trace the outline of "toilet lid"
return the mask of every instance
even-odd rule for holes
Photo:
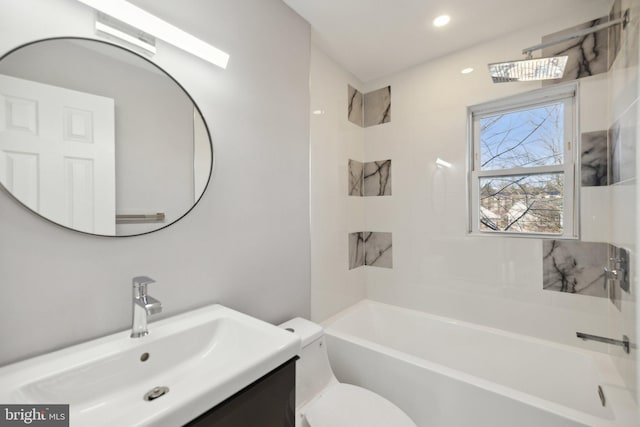
[[[364,388],[347,384],[335,384],[323,390],[320,396],[303,409],[303,413],[308,424],[313,427],[417,427],[415,423],[400,409],[388,400]]]

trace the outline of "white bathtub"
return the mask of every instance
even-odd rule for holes
[[[384,396],[399,406],[421,427],[475,427],[638,426],[637,409],[608,356],[598,353],[403,308],[365,300],[336,315],[324,322],[331,364],[339,380],[368,388]],[[606,401],[603,407],[598,392],[598,386],[602,387]]]

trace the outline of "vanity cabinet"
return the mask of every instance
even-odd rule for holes
[[[297,358],[293,358],[221,403],[187,424],[185,425],[190,427],[295,427],[295,362]]]

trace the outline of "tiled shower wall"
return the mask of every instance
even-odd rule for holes
[[[545,289],[610,298],[611,302],[608,306],[607,335],[618,340],[624,335],[632,337],[632,342],[637,342],[636,257],[637,236],[636,231],[637,194],[636,176],[639,111],[639,70],[638,65],[640,30],[640,1],[616,0],[608,16],[584,24],[544,38],[551,39],[627,15],[630,21],[625,25],[616,25],[560,46],[549,48],[543,54],[569,54],[569,62],[563,81],[603,74],[607,80],[607,129],[581,133],[582,192],[598,192],[600,201],[609,207],[609,211],[601,217],[609,219],[605,224],[602,220],[598,226],[608,231],[591,240],[608,243],[586,243],[584,236],[581,242],[548,241],[543,244],[543,276]],[[631,392],[638,398],[637,373],[637,356],[634,351],[627,355],[620,346],[609,345],[608,349]],[[580,212],[583,218],[589,214],[589,208]],[[604,268],[615,273],[605,273]],[[583,127],[591,124],[582,122]]]
[[[607,298],[564,292],[551,292],[543,289],[543,243],[540,239],[476,238],[465,235],[466,213],[466,106],[539,88],[539,83],[493,85],[485,70],[487,63],[517,58],[523,48],[539,42],[542,36],[608,15],[609,5],[591,3],[566,17],[552,17],[535,28],[523,29],[499,40],[479,44],[474,47],[365,84],[343,72],[340,79],[334,79],[335,73],[316,67],[326,78],[312,80],[312,108],[324,108],[314,100],[324,101],[329,90],[336,95],[332,107],[340,111],[331,122],[327,115],[313,118],[324,126],[312,127],[312,173],[315,169],[320,194],[312,187],[312,202],[317,199],[318,209],[312,211],[312,248],[335,231],[336,236],[312,254],[312,275],[323,275],[324,280],[312,279],[312,316],[319,321],[349,305],[360,296],[593,350],[606,351],[605,345],[575,339],[576,330],[612,336],[610,309],[627,317],[624,301],[620,312]],[[613,64],[612,71],[590,74],[580,79],[581,113],[581,131],[596,150],[583,153],[583,159],[591,168],[583,174],[584,184],[581,190],[581,237],[582,241],[633,249],[616,236],[614,220],[622,227],[634,220],[633,211],[610,208],[614,201],[622,198],[622,184],[609,185],[604,176],[602,153],[610,151],[602,145],[612,123],[607,95],[617,64]],[[349,268],[348,235],[363,230],[393,232],[393,268]],[[348,102],[347,83],[363,94],[393,86],[393,120],[381,126],[360,127],[350,122],[345,112]],[[363,163],[392,159],[392,197],[365,197],[359,169],[349,171],[348,159]],[[358,150],[341,134],[362,131]],[[437,168],[437,157],[451,163],[452,168]],[[350,176],[358,183],[355,195],[350,195]],[[461,75],[459,69],[474,67],[475,73]],[[633,240],[634,230],[629,230],[623,238]],[[637,76],[637,69],[624,73]]]
[[[577,257],[581,265],[571,272],[572,258],[564,255],[574,249],[562,244],[546,259],[553,265],[553,256],[562,273],[547,269],[548,289],[544,289],[543,241],[539,239],[467,236],[465,232],[467,205],[465,162],[467,147],[465,110],[468,106],[539,88],[541,83],[513,83],[494,85],[486,72],[486,64],[519,57],[522,48],[540,42],[542,35],[569,29],[581,22],[591,22],[609,14],[609,6],[602,5],[575,11],[572,16],[550,19],[546,23],[413,68],[389,77],[367,83],[364,92],[387,86],[393,87],[393,120],[383,126],[375,126],[364,129],[365,152],[368,159],[393,159],[393,198],[365,197],[366,230],[393,230],[393,270],[366,269],[366,282],[368,298],[594,350],[607,351],[606,346],[576,339],[576,330],[607,335],[608,291],[604,284],[604,268],[608,262],[610,210],[608,175],[609,152],[607,136],[609,127],[607,97],[609,75],[607,71],[608,31],[604,31],[606,43],[603,47],[600,35],[582,40],[570,49],[586,56],[577,58],[572,68],[580,69],[580,112],[581,132],[586,134],[584,184],[580,193],[583,248],[590,248]],[[438,157],[452,164],[451,168],[440,168],[435,164]],[[464,75],[458,71],[472,66],[476,72]]]
[[[625,290],[624,280],[616,281],[610,291],[613,303],[609,305],[609,336],[619,339],[624,334],[628,335],[632,341],[638,343],[638,318],[637,309],[638,299],[637,274],[636,269],[638,257],[637,248],[637,208],[638,196],[637,175],[638,153],[640,113],[640,72],[639,65],[640,43],[640,0],[616,0],[611,14],[614,18],[629,8],[630,14],[630,22],[624,30],[613,35],[614,45],[610,51],[614,55],[609,73],[609,114],[610,122],[608,130],[611,157],[610,190],[610,244],[630,250],[627,263],[624,254],[615,253],[614,258],[622,259],[622,277],[629,275],[630,289]],[[638,384],[637,347],[628,355],[618,346],[609,346],[609,350],[628,387],[638,400]]]
[[[629,271],[629,265],[621,266],[614,254],[623,254],[623,258],[628,258],[626,249],[609,245],[609,223],[610,211],[600,217],[596,226],[604,231],[596,236],[588,234],[577,242],[547,241],[543,243],[543,289],[602,297],[611,297],[619,285],[617,281],[606,278],[604,268]],[[582,88],[588,87],[598,78],[610,79],[610,70],[620,50],[623,30],[626,34],[628,29],[618,24],[587,35],[547,47],[542,50],[542,56],[569,55],[563,79],[544,82],[543,85],[551,85],[584,78]],[[619,124],[610,127],[607,119],[604,129],[592,130],[595,122],[583,120],[581,139],[581,185],[583,194],[588,193],[608,205],[610,189],[604,187],[620,181],[621,162],[636,157],[620,155]],[[621,18],[624,10],[620,0],[616,0],[608,15],[541,37],[544,43]],[[602,106],[608,104],[607,91],[600,91],[597,97],[590,99],[590,103],[583,102],[582,108],[592,109],[594,104]],[[582,206],[582,218],[588,217],[590,210],[588,206]],[[601,117],[609,117],[609,111],[604,111]]]
[[[544,241],[542,250],[543,262],[543,289],[612,299],[616,288],[620,289],[620,281],[605,273],[605,269],[627,271],[627,278],[630,266],[621,260],[628,259],[628,250],[608,244],[611,239],[608,233],[604,232],[597,236],[583,236],[582,241]],[[620,50],[620,43],[623,25],[617,25],[605,29],[543,49],[543,56],[568,55],[567,67],[563,79],[545,82],[545,86],[583,78],[583,86],[589,86],[591,80],[601,78],[610,79],[609,69]],[[617,126],[608,129],[592,130],[593,122],[581,123],[581,191],[599,195],[599,199],[607,204],[611,190],[607,186],[619,181],[620,163]],[[585,29],[596,26],[621,16],[620,0],[617,0],[609,15],[542,37],[543,42],[558,39]],[[608,103],[607,91],[601,91],[596,98],[590,100],[604,106]],[[605,230],[609,229],[609,213],[600,218],[597,226]],[[589,208],[583,206],[581,216],[586,217],[589,213]],[[583,108],[590,108],[589,104],[583,103]],[[608,119],[602,124],[608,127]]]
[[[355,179],[349,179],[349,159],[356,159],[362,169],[365,160],[363,127],[362,82],[346,71],[316,46],[312,45],[310,76],[311,110],[321,110],[324,114],[312,115],[310,125],[310,214],[311,238],[311,320],[321,321],[366,297],[365,268],[349,269],[349,233],[366,230],[364,197],[348,196],[351,192],[359,196],[364,190],[362,184],[362,170],[355,171]],[[345,90],[348,84],[352,86],[352,91]],[[347,114],[348,107],[352,111]]]

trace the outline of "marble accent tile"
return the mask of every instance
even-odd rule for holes
[[[360,267],[365,265],[365,242],[364,237],[365,233],[361,232],[354,233],[349,233],[349,270]]]
[[[619,34],[618,45],[618,54],[623,53],[626,57],[622,59],[620,66],[625,67],[634,66],[638,66],[638,46],[639,38],[638,27],[640,23],[640,3],[636,0],[615,0],[609,16],[622,17],[624,12],[629,10],[629,21],[625,29],[620,25],[613,26],[612,29],[617,29]],[[616,55],[614,62],[620,58]],[[619,1],[622,4],[618,5]]]
[[[605,279],[604,268],[608,265],[609,247],[608,243],[591,243],[576,241],[544,240],[543,245],[543,289],[548,290],[608,298],[609,294]]]
[[[348,196],[363,196],[363,179],[364,163],[349,159],[348,166],[349,177],[348,184]]]
[[[357,125],[363,128],[363,94],[359,91],[350,85],[348,85],[348,120]]]
[[[608,162],[609,158],[607,146],[607,131],[599,131],[584,133],[581,136],[581,180],[582,186],[606,186],[608,183]]]
[[[392,268],[392,233],[384,232],[364,232],[365,248],[365,265],[386,268]]]
[[[639,47],[640,43],[640,18],[636,16],[635,20],[632,20],[623,31],[621,38],[621,45],[626,46],[626,52],[624,63],[621,65],[626,68],[637,68],[640,61],[640,51]],[[639,9],[636,13],[640,13]],[[633,11],[631,15],[633,16]]]
[[[620,181],[620,169],[622,160],[620,154],[621,149],[620,144],[620,122],[616,121],[608,130],[608,138],[611,149],[610,152],[610,158],[609,183],[614,184]]]
[[[364,164],[364,196],[391,196],[391,160],[383,160],[385,161],[368,162]]]
[[[364,94],[364,127],[367,127],[390,122],[391,118],[391,85],[383,88]]]
[[[608,29],[604,29],[585,36],[542,49],[542,57],[564,55],[569,56],[563,78],[544,83],[547,84],[552,84],[564,81],[569,81],[606,72],[608,71]],[[606,16],[571,28],[542,37],[542,42],[551,41],[587,28],[594,27],[608,21],[608,16]]]
[[[640,95],[640,72],[638,71],[640,67],[640,17],[632,18],[631,23],[622,31],[621,38],[621,48],[612,66],[610,73],[610,78],[611,84],[609,88],[610,98],[613,103],[611,111],[611,116],[614,120],[619,118],[624,112]],[[640,4],[635,0],[635,4],[639,4],[637,13],[640,14]],[[627,6],[623,2],[623,10]],[[634,16],[633,9],[631,15]]]
[[[610,69],[614,62],[621,48],[621,41],[622,25],[614,25],[608,29],[608,39],[609,43],[608,52],[608,69]],[[612,6],[609,16],[609,22],[622,17],[622,0],[615,0]]]
[[[609,143],[611,147],[610,170],[610,183],[613,184],[631,179],[636,176],[636,142],[638,135],[638,126],[637,122],[638,112],[638,101],[632,107],[628,109],[620,119],[613,124],[608,133]]]

